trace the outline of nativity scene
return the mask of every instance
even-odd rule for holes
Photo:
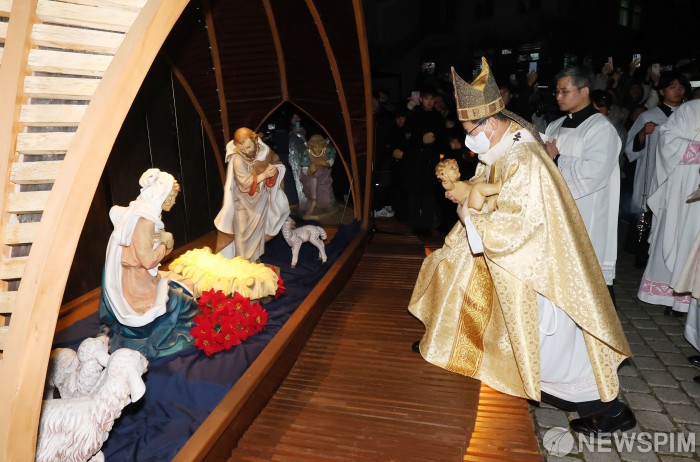
[[[332,129],[335,146],[319,135],[310,140],[311,156],[301,161],[312,209],[304,215],[295,196],[291,205],[284,186],[290,151],[284,145],[282,155],[263,141],[263,123],[283,103],[297,106],[318,125],[342,126],[350,121],[341,107],[368,115],[367,101],[323,100],[293,88],[295,58],[287,57],[287,75],[269,73],[269,83],[258,82],[264,94],[235,80],[242,75],[257,75],[255,65],[220,78],[226,62],[246,62],[244,37],[214,58],[207,45],[194,55],[180,43],[219,40],[208,33],[200,1],[114,1],[99,7],[82,2],[68,4],[70,19],[32,14],[25,17],[21,8],[8,7],[0,16],[36,29],[47,22],[58,35],[45,59],[64,59],[65,68],[55,65],[47,77],[38,69],[16,69],[15,82],[41,80],[41,88],[30,95],[3,75],[4,88],[18,89],[11,99],[44,114],[35,121],[29,115],[5,125],[22,157],[4,165],[16,172],[10,208],[2,211],[14,225],[7,260],[0,271],[0,365],[3,369],[2,397],[4,422],[0,435],[0,460],[171,460],[200,438],[193,435],[225,399],[250,399],[233,389],[254,363],[270,371],[283,357],[301,348],[299,326],[319,315],[343,282],[327,272],[356,265],[360,239],[366,232],[363,191],[355,180],[367,166],[344,169],[349,190],[344,216],[334,223],[318,221],[315,211],[335,207],[329,168],[343,155],[345,167],[368,147],[352,139],[365,129],[363,123],[350,131]],[[264,2],[216,5],[215,21],[221,26],[237,22],[235,12],[240,8],[265,15]],[[275,30],[255,42],[270,53],[269,62],[278,65],[274,45],[281,35],[307,33]],[[4,42],[5,58],[35,40],[14,35],[13,28]],[[256,386],[268,389],[284,377],[256,373]],[[314,91],[337,93],[339,82],[320,77]],[[205,66],[218,72],[197,81],[202,66],[192,63],[196,55],[212,61]],[[250,418],[234,414],[221,428]],[[80,19],[96,16],[103,18],[80,28]],[[29,328],[30,316],[40,320],[41,329]],[[275,5],[275,15],[286,15],[287,5]],[[218,91],[230,96],[210,105]],[[52,102],[31,107],[33,97]],[[315,226],[313,236],[302,237],[307,226]],[[358,53],[352,74],[363,68]],[[22,408],[23,419],[15,419],[14,406]],[[98,70],[85,59],[101,59]],[[360,78],[352,92],[369,84]],[[297,232],[289,228],[292,218],[298,223]],[[103,412],[104,418],[81,417]],[[22,361],[38,366],[24,370]],[[45,209],[49,194],[54,208]],[[306,302],[309,306],[297,314],[297,308]],[[318,63],[327,70],[327,57]],[[2,71],[14,70],[6,61]],[[28,155],[39,162],[24,163]],[[228,438],[221,447],[236,443]]]

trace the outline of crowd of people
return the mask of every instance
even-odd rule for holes
[[[537,73],[529,72],[522,92],[509,85],[498,85],[485,58],[480,71],[470,85],[452,70],[451,88],[426,86],[390,114],[385,94],[376,93],[375,106],[378,170],[388,172],[388,185],[375,192],[375,218],[399,216],[421,237],[437,232],[446,234],[444,246],[425,259],[408,309],[426,325],[426,334],[413,346],[426,360],[450,370],[477,378],[506,393],[553,404],[580,414],[570,425],[577,432],[594,435],[632,428],[636,422],[633,411],[617,400],[619,386],[615,369],[631,353],[616,313],[613,287],[618,251],[619,225],[628,222],[627,249],[636,254],[638,265],[646,267],[638,295],[641,300],[666,307],[667,315],[682,316],[687,312],[686,337],[696,348],[700,347],[700,320],[698,315],[700,239],[700,202],[693,199],[700,184],[700,101],[689,82],[698,79],[693,61],[662,72],[651,65],[646,71],[633,59],[627,73],[614,69],[608,60],[597,74],[587,66],[569,66],[559,71],[551,85],[537,85]],[[486,181],[495,200],[476,202],[456,196],[452,179],[446,184],[444,159],[455,159],[467,191]],[[540,87],[555,88],[545,96]],[[700,366],[700,356],[688,359]]]

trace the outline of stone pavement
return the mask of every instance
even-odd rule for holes
[[[635,356],[623,363],[619,370],[621,397],[635,413],[638,423],[636,427],[624,433],[616,432],[612,439],[595,444],[579,444],[578,435],[563,430],[578,414],[565,412],[544,404],[530,406],[541,450],[547,461],[627,461],[634,462],[657,461],[667,462],[700,460],[700,386],[692,378],[700,374],[700,369],[689,364],[686,357],[699,354],[683,337],[685,318],[668,317],[663,314],[664,307],[642,303],[636,296],[643,270],[634,267],[632,255],[619,251],[615,291],[619,315],[630,346]],[[549,436],[561,437],[560,454],[553,453],[543,445],[543,438],[549,429]],[[697,444],[691,444],[695,437]]]

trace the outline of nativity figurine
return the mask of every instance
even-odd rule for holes
[[[487,183],[485,176],[479,176],[467,181],[460,181],[460,173],[457,161],[454,159],[447,159],[438,163],[435,169],[435,173],[437,177],[446,191],[446,197],[456,202],[461,204],[467,201],[468,208],[478,211],[482,211],[484,204],[488,204],[488,211],[492,211],[496,209],[496,196],[500,192],[502,185],[502,181],[497,181],[493,183]]]
[[[332,212],[335,203],[335,199],[332,187],[331,169],[335,159],[335,148],[331,145],[329,140],[318,134],[314,134],[308,139],[306,154],[301,161],[301,174],[299,178],[302,184],[304,194],[308,200],[308,209],[302,210],[304,218],[312,218]]]
[[[77,461],[105,461],[100,448],[107,439],[116,419],[120,417],[123,408],[129,404],[137,401],[145,394],[146,386],[141,376],[146,372],[148,362],[141,353],[123,347],[112,354],[93,391],[88,395],[79,397],[47,400],[43,401],[38,433],[38,441],[35,461],[40,462]]]
[[[252,262],[258,262],[265,249],[265,242],[278,234],[290,212],[288,199],[283,190],[282,182],[286,169],[275,153],[250,129],[243,127],[235,131],[233,139],[226,146],[227,177],[224,189],[223,205],[214,222],[217,229],[221,232],[233,236],[233,241],[219,251],[227,258],[241,257]]]
[[[319,251],[319,258],[324,263],[328,260],[325,251],[324,241],[327,237],[325,230],[321,226],[307,225],[296,228],[296,222],[290,217],[285,222],[282,229],[283,236],[288,245],[290,245],[292,252],[291,268],[295,268],[298,261],[299,251],[303,243],[308,242],[315,246]]]
[[[198,306],[190,291],[180,283],[160,274],[158,268],[164,257],[171,253],[174,246],[173,235],[164,229],[161,213],[172,209],[180,188],[174,177],[168,173],[153,168],[146,171],[139,180],[141,188],[139,196],[126,207],[113,206],[109,214],[114,227],[108,243],[101,296],[99,306],[99,314],[103,329],[109,336],[110,352],[123,348],[130,348],[141,352],[149,359],[165,356],[189,347],[194,342],[189,330],[194,326],[193,317],[198,313]]]

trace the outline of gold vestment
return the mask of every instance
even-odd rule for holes
[[[529,137],[523,137],[524,128],[513,122],[500,143],[509,143],[510,148],[491,166],[495,181],[503,180],[495,211],[470,216],[483,241],[484,254],[472,255],[463,223],[458,222],[446,237],[444,246],[426,257],[416,283],[408,310],[426,325],[426,332],[421,342],[421,352],[427,361],[451,371],[475,378],[502,392],[529,399],[540,400],[540,362],[537,293],[541,294],[567,313],[582,330],[601,399],[606,402],[617,397],[619,385],[617,367],[631,353],[580,214],[563,178],[540,144]],[[477,176],[483,173],[485,166],[480,164]]]

